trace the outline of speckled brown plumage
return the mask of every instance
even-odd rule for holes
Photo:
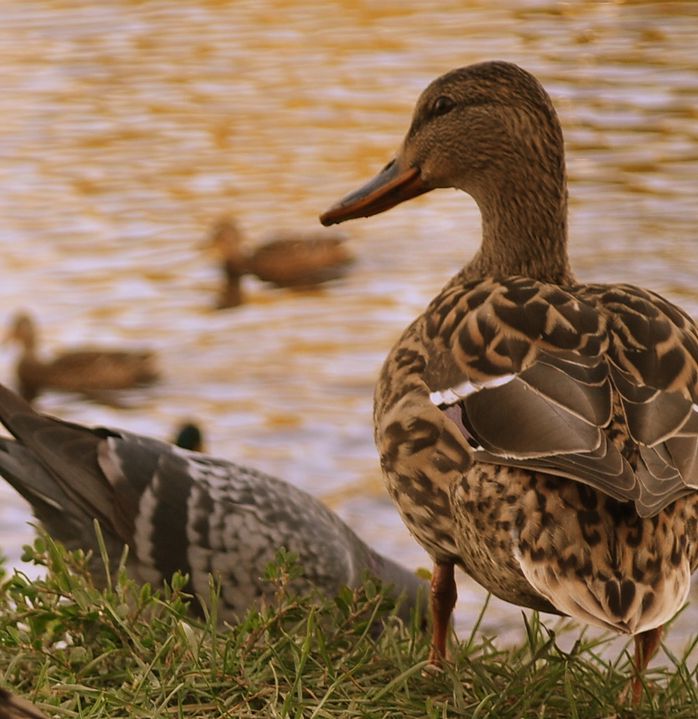
[[[482,212],[482,244],[477,254],[410,326],[387,357],[375,393],[375,433],[387,486],[411,532],[432,556],[437,569],[433,600],[436,621],[432,657],[437,662],[445,650],[444,615],[450,614],[451,568],[456,563],[487,589],[513,603],[572,616],[586,622],[636,636],[637,660],[641,672],[658,644],[661,627],[684,603],[698,558],[698,332],[689,315],[655,293],[628,285],[582,285],[575,280],[567,256],[567,195],[562,133],[552,103],[537,79],[514,65],[494,61],[455,70],[434,81],[418,100],[412,124],[396,157],[375,179],[331,208],[321,219],[326,224],[372,215],[437,187],[454,187],[470,193]],[[642,685],[637,680],[632,691],[637,700]]]

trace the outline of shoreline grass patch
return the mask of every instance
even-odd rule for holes
[[[617,701],[633,670],[627,650],[608,658],[603,652],[608,640],[581,636],[569,652],[559,648],[556,635],[535,614],[525,622],[525,639],[514,646],[501,647],[475,625],[471,634],[452,646],[452,660],[442,672],[426,671],[429,637],[416,620],[406,626],[394,613],[394,603],[370,580],[357,590],[344,590],[335,598],[286,596],[286,587],[297,568],[287,555],[272,567],[267,578],[276,585],[278,603],[248,612],[237,626],[217,627],[214,585],[212,610],[199,620],[189,617],[184,576],[158,591],[127,579],[125,571],[104,591],[93,586],[83,553],[69,553],[43,534],[25,552],[26,558],[48,567],[45,578],[30,581],[20,571],[4,576],[0,600],[0,675],[3,685],[33,701],[50,716],[95,718],[142,717],[154,718],[285,717],[316,719],[342,717],[440,719],[447,717],[547,718],[662,717],[693,719],[698,713],[697,640],[689,641],[682,656],[669,654],[669,665],[649,669],[643,705],[633,709]]]

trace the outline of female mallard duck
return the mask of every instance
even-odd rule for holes
[[[32,318],[26,312],[19,312],[13,318],[6,341],[15,341],[21,345],[22,351],[16,370],[19,391],[22,396],[30,401],[44,390],[55,390],[95,395],[101,391],[125,389],[155,381],[159,376],[155,355],[149,351],[132,351],[97,348],[83,348],[66,351],[49,360],[41,360],[37,354],[37,332]]]
[[[344,235],[315,233],[301,235],[291,234],[282,234],[251,251],[243,249],[243,237],[236,224],[231,219],[224,219],[217,223],[213,230],[210,241],[210,247],[222,263],[225,279],[217,305],[220,309],[238,306],[243,302],[240,284],[241,277],[246,274],[254,274],[261,280],[282,288],[303,288],[323,283],[344,276],[354,259],[346,247]]]
[[[127,570],[135,580],[159,585],[177,570],[189,576],[188,591],[197,598],[208,598],[210,573],[221,582],[219,617],[221,621],[235,621],[253,604],[273,598],[275,588],[262,579],[266,568],[282,547],[297,556],[302,575],[291,582],[291,588],[302,593],[316,587],[330,596],[344,585],[359,586],[367,572],[391,586],[394,592],[405,596],[400,610],[405,619],[417,605],[423,583],[414,574],[369,548],[341,519],[312,496],[287,483],[248,468],[142,436],[106,428],[91,429],[40,414],[15,394],[0,384],[0,421],[16,439],[0,438],[0,473],[31,505],[35,515],[51,535],[71,549],[92,550],[92,572],[99,585],[106,581],[92,521],[98,518],[111,562],[110,570],[115,573],[125,545],[130,547]]]
[[[637,673],[632,692],[640,699],[640,675],[659,643],[662,627],[686,601],[691,574],[698,562],[698,331],[691,317],[656,293],[628,285],[579,284],[571,271],[567,254],[567,195],[562,132],[552,103],[537,79],[517,66],[502,62],[488,62],[454,70],[435,80],[419,98],[407,136],[395,158],[370,182],[338,203],[320,217],[325,225],[381,212],[434,188],[455,187],[474,197],[482,214],[482,247],[407,329],[386,359],[375,392],[375,432],[387,486],[409,529],[436,562],[432,583],[433,639],[431,657],[436,664],[444,657],[447,623],[457,596],[452,571],[456,563],[493,594],[516,604],[565,615],[635,637]]]
[[[4,689],[0,688],[0,719],[47,719],[46,715],[40,711],[37,707],[28,701]]]

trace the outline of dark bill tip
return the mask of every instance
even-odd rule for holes
[[[430,190],[421,179],[419,169],[412,167],[401,170],[396,160],[392,160],[374,178],[358,189],[343,198],[320,216],[320,222],[325,226],[336,224],[352,219],[371,216],[387,210],[398,204]]]

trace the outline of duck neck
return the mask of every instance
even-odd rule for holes
[[[545,177],[510,177],[494,191],[487,191],[476,197],[482,216],[482,243],[479,251],[465,270],[466,276],[473,279],[485,276],[502,277],[520,275],[558,284],[571,284],[574,280],[567,252],[567,191],[563,166],[556,177],[552,174]]]
[[[21,348],[22,355],[27,358],[36,358],[37,342],[36,332],[31,328],[26,330],[17,338]]]
[[[241,277],[243,273],[241,267],[234,262],[226,261],[223,266],[225,278],[218,301],[217,308],[222,309],[236,307],[242,303]]]

